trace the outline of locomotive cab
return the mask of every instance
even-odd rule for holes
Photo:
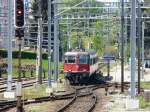
[[[87,82],[88,79],[92,72],[91,66],[94,66],[91,63],[91,59],[93,63],[93,59],[94,59],[92,55],[91,55],[87,52],[83,52],[79,51],[81,52],[66,52],[65,55],[64,70],[65,75],[66,77],[70,82],[71,83],[81,83],[85,82],[83,83]]]

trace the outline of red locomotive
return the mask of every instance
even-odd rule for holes
[[[97,71],[98,67],[98,58],[95,51],[83,51],[79,50],[81,51],[74,51],[66,52],[65,55],[64,72],[66,77],[69,81],[71,84],[80,83],[86,83],[91,75],[95,73]]]

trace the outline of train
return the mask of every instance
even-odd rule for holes
[[[72,84],[80,84],[88,82],[89,78],[94,74],[95,74],[98,69],[98,58],[97,53],[93,50],[71,50],[73,51],[66,52],[64,56],[65,60],[64,58],[64,72],[66,79],[68,79],[71,85]]]

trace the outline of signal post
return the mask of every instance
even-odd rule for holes
[[[22,95],[21,91],[22,87],[21,72],[21,49],[22,39],[24,36],[24,0],[15,0],[15,26],[16,24],[15,35],[17,40],[18,48],[18,81],[16,85],[16,89],[17,103],[17,108],[16,112],[24,112],[24,109],[23,108],[21,99]]]

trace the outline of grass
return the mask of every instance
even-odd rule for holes
[[[18,59],[13,59],[13,77],[18,77],[18,67],[17,69],[18,63]],[[35,65],[36,67],[36,60],[34,59],[22,59],[21,61],[22,65],[30,64],[31,65]],[[42,66],[44,71],[45,71],[46,76],[47,76],[48,64],[48,60],[43,60]],[[63,64],[61,61],[59,64],[59,70],[63,70]],[[31,73],[30,75],[30,72],[26,72],[26,77],[30,77]],[[54,69],[54,64],[52,61],[51,66],[51,68]],[[35,70],[33,75],[35,76],[36,75]],[[6,74],[3,74],[4,77],[7,77]],[[64,74],[60,74],[60,77],[64,76],[62,75]],[[44,76],[44,73],[43,74]]]
[[[147,102],[143,96],[139,96],[140,104],[141,109],[142,108],[146,108],[150,107],[150,102]],[[150,82],[141,82],[141,87],[145,89],[150,89]]]
[[[30,107],[29,105],[27,109],[28,110],[28,112],[42,112],[43,110],[46,110],[48,108],[48,105],[42,105],[41,103],[40,105],[35,105]],[[42,106],[41,106],[42,105]]]
[[[150,102],[147,102],[143,96],[139,96],[140,106],[140,108],[146,108],[150,107]]]
[[[47,85],[41,85],[40,87],[36,88],[35,87],[25,88],[22,89],[22,94],[24,98],[30,98],[41,97],[49,94],[46,94],[46,89]],[[18,67],[17,69],[18,63],[18,59],[13,59],[13,77],[18,77]],[[22,59],[21,61],[22,65],[29,64],[37,65],[36,64],[36,60],[32,59]],[[42,67],[43,65],[43,69],[47,72],[45,72],[47,78],[48,63],[48,60],[43,60]],[[63,68],[63,63],[59,63],[59,70],[62,70]],[[30,77],[30,72],[26,72],[26,77]],[[64,74],[59,74],[59,78],[63,78],[64,76]],[[36,76],[36,72],[34,70],[33,76]],[[7,77],[7,74],[3,74],[3,77]],[[52,66],[51,68],[53,69],[54,68],[53,63],[51,64]],[[54,76],[53,73],[51,78],[53,79]],[[0,94],[0,98],[1,98],[4,96]],[[44,75],[43,73],[42,75]]]
[[[141,87],[145,89],[150,89],[150,82],[141,82]]]
[[[45,84],[41,84],[43,85],[29,87],[25,88],[22,88],[22,99],[30,99],[40,97],[46,96],[50,95],[46,93],[46,91],[47,85]],[[3,93],[0,94],[0,99],[6,99],[3,97]],[[15,89],[14,92],[16,92]]]
[[[33,98],[45,96],[49,95],[47,94],[46,93],[46,87],[47,87],[44,83],[43,85],[39,85],[39,87],[34,87],[36,86],[28,88],[24,88],[22,91],[22,95],[24,99],[29,98],[27,99]]]

